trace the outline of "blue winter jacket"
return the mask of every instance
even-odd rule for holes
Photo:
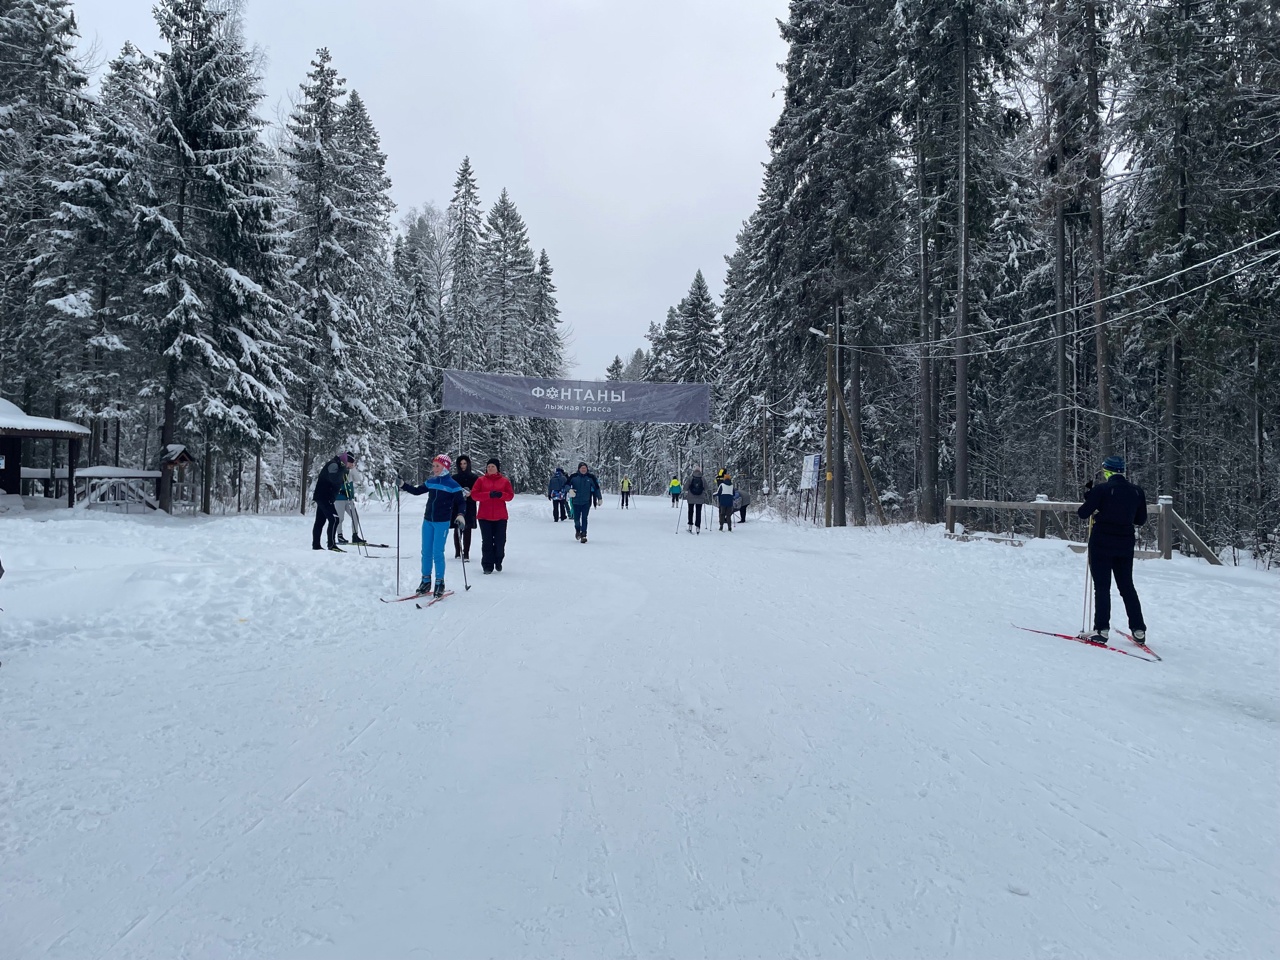
[[[431,477],[423,484],[415,486],[406,483],[401,486],[405,492],[415,495],[428,494],[424,517],[427,522],[450,523],[464,510],[464,495],[462,487],[448,474],[443,474],[437,477]]]
[[[548,496],[555,499],[562,499],[566,494],[566,488],[568,484],[568,478],[562,469],[557,468],[554,474],[551,476],[548,487]]]
[[[585,504],[592,504],[602,499],[601,489],[595,475],[590,473],[583,474],[575,472],[568,477],[567,486],[574,491],[573,498],[575,510],[579,506]]]

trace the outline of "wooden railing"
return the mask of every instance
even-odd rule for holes
[[[1082,503],[1052,501],[1046,498],[1028,502],[948,499],[944,508],[947,533],[954,536],[958,508],[982,508],[1035,513],[1035,537],[1044,539],[1048,520],[1052,521],[1063,539],[1070,539],[1060,513],[1069,512],[1074,515]],[[1156,505],[1148,505],[1148,515],[1156,517],[1158,552],[1163,559],[1171,559],[1173,552],[1173,531],[1176,527],[1201,556],[1213,565],[1221,565],[1221,561],[1185,520],[1175,512],[1171,497],[1160,496]]]

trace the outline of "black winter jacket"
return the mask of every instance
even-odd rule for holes
[[[1136,540],[1136,528],[1147,521],[1146,494],[1140,486],[1130,483],[1124,475],[1115,474],[1107,481],[1094,487],[1086,493],[1078,514],[1082,519],[1095,518],[1089,542],[1094,553],[1132,553]]]
[[[335,457],[321,467],[313,494],[313,499],[318,503],[333,503],[342,487],[346,477],[345,466]]]

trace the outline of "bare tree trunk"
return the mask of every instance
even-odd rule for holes
[[[1102,194],[1102,136],[1100,110],[1099,69],[1100,52],[1098,40],[1096,0],[1087,0],[1085,7],[1086,24],[1088,164],[1087,176],[1089,181],[1091,238],[1090,243],[1092,266],[1096,362],[1100,452],[1103,457],[1114,452],[1114,444],[1109,369],[1109,339],[1106,326],[1107,307],[1102,301],[1106,294],[1105,270],[1104,217]]]
[[[207,515],[211,514],[212,485],[213,477],[213,459],[212,444],[206,435],[202,474],[202,498],[201,509],[203,513]]]
[[[162,461],[166,457],[169,447],[174,441],[176,425],[176,403],[174,397],[175,386],[174,381],[176,376],[171,362],[170,367],[170,381],[164,402],[163,420],[161,428],[160,447],[160,457]],[[173,514],[173,468],[162,468],[162,475],[160,480],[159,501],[160,510]]]
[[[847,525],[846,498],[846,450],[844,440],[845,423],[841,410],[837,404],[834,413],[832,464],[833,478],[833,526],[843,527]],[[844,323],[843,311],[837,306],[834,330],[835,342],[833,351],[835,387],[836,391],[844,391],[844,378],[845,366],[842,347],[844,340],[842,332]]]
[[[260,513],[260,499],[262,456],[262,446],[260,441],[257,445],[255,465],[254,504],[253,508],[255,514]]]
[[[968,198],[970,126],[969,54],[967,17],[961,12],[961,35],[959,47],[960,105],[958,183],[958,270],[955,318],[956,341],[955,480],[957,498],[968,498],[969,480],[969,457],[968,434],[969,424],[967,315],[969,306],[969,219]]]
[[[923,118],[922,110],[917,108],[917,163],[919,270],[919,309],[921,349],[919,363],[919,444],[921,461],[920,506],[920,519],[928,524],[937,523],[937,465],[935,404],[932,393],[933,388],[932,356],[930,323],[931,319],[930,289],[932,278],[929,234],[926,223],[925,186],[926,181]]]
[[[850,382],[849,415],[852,420],[849,426],[852,436],[862,439],[861,400],[861,355],[855,348],[850,357]],[[865,482],[860,468],[855,467],[850,471],[852,478],[853,512],[855,525],[865,526],[867,522]]]

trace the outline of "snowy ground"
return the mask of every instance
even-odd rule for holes
[[[1280,585],[1275,576],[1186,560],[1139,563],[1138,582],[1162,664],[1149,664],[1008,626],[1073,630],[1080,622],[1084,559],[1051,542],[1012,547],[945,541],[937,529],[825,530],[753,521],[729,535],[676,533],[676,513],[658,498],[593,512],[590,543],[581,547],[541,499],[517,499],[505,573],[485,577],[429,611],[377,602],[394,590],[394,560],[311,552],[308,518],[165,520],[48,513],[0,520],[0,607],[0,957],[24,958],[328,958],[473,957],[1262,958],[1280,953]],[[417,583],[416,510],[406,514],[404,585]],[[395,514],[364,512],[371,537],[395,543]]]

